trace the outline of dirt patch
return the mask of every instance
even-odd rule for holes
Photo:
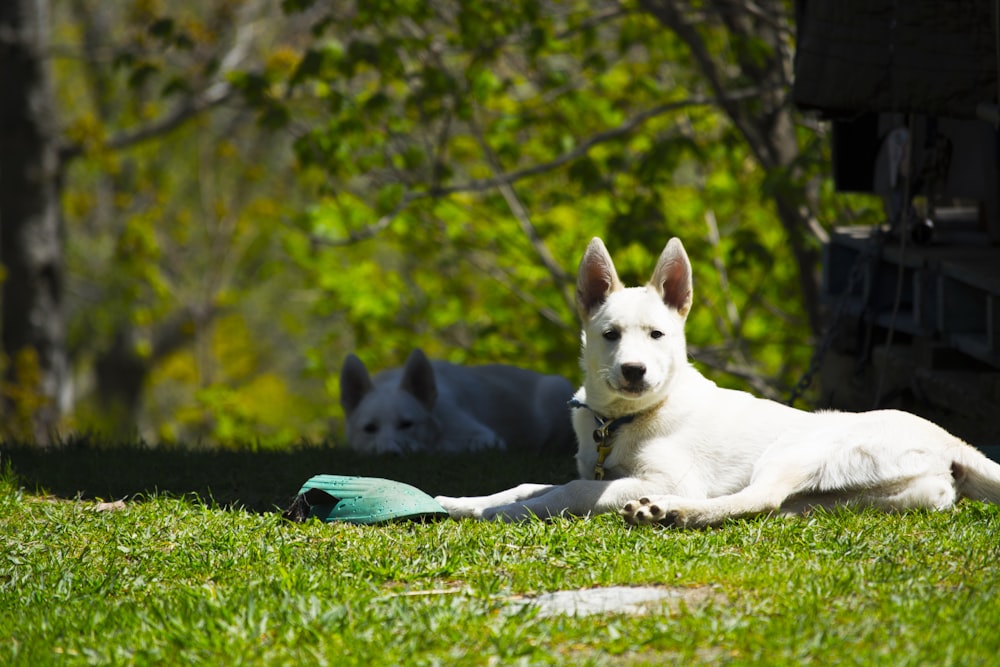
[[[515,598],[510,601],[510,609],[515,612],[525,609],[537,609],[538,616],[545,617],[562,615],[581,616],[613,613],[636,615],[674,611],[683,606],[700,606],[713,601],[722,601],[724,597],[721,592],[712,587],[620,586],[613,586],[543,593],[537,596]]]

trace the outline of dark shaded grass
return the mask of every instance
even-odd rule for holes
[[[433,495],[477,495],[497,491],[523,482],[562,483],[575,477],[575,464],[570,454],[514,451],[443,456],[427,455],[362,457],[347,448],[324,445],[295,445],[284,451],[232,451],[197,449],[155,448],[139,444],[108,446],[81,438],[47,450],[18,444],[0,444],[0,464],[11,464],[22,485],[31,492],[49,494],[60,498],[116,500],[152,495],[194,496],[206,503],[263,512],[286,508],[304,482],[316,473],[382,477],[408,483]]]

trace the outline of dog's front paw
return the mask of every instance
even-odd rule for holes
[[[631,525],[664,525],[684,527],[688,525],[688,517],[686,512],[676,506],[673,498],[669,496],[658,496],[656,497],[644,497],[638,500],[629,501],[620,511],[621,516]]]
[[[504,451],[507,447],[506,442],[499,436],[491,432],[486,432],[469,439],[467,443],[466,449],[471,452],[475,452],[487,450],[497,450]]]
[[[449,513],[450,518],[455,519],[472,518],[477,519],[482,518],[482,509],[465,498],[442,496],[437,496],[433,499]]]
[[[505,451],[507,447],[506,442],[496,434],[488,430],[465,432],[451,435],[438,443],[436,451],[448,454],[478,452],[493,450]]]

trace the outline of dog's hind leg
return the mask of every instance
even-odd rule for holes
[[[772,458],[769,465],[758,467],[750,484],[736,493],[705,499],[694,499],[675,496],[655,496],[628,503],[622,511],[623,517],[631,524],[656,524],[696,527],[718,524],[729,518],[737,518],[775,512],[800,513],[813,506],[831,507],[848,505],[873,507],[887,511],[902,511],[912,509],[944,509],[953,505],[957,497],[955,482],[950,471],[942,471],[939,457],[925,455],[919,452],[906,452],[892,460],[872,456],[862,448],[846,449],[847,457],[857,457],[874,462],[869,466],[857,466],[848,474],[841,466],[831,478],[829,460],[824,465],[814,466],[803,456],[795,466],[791,459],[777,467]]]
[[[890,512],[917,509],[942,510],[953,506],[958,497],[954,479],[950,474],[920,476],[908,481],[884,493],[867,493],[858,499],[858,504],[875,507]]]

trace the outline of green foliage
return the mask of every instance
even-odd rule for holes
[[[94,7],[70,17],[58,13],[54,31],[66,49],[79,49],[84,57],[58,60],[56,70],[68,144],[80,151],[69,164],[62,196],[68,234],[69,342],[78,378],[77,404],[67,428],[125,438],[138,433],[154,441],[207,441],[225,446],[272,446],[324,434],[327,411],[320,383],[305,376],[300,346],[312,336],[300,328],[310,302],[302,287],[302,276],[281,252],[287,219],[298,209],[295,177],[285,143],[244,120],[248,112],[232,106],[173,127],[163,120],[184,112],[206,88],[225,86],[230,73],[221,69],[232,48],[262,64],[260,77],[278,76],[288,64],[288,52],[277,33],[246,44],[244,21],[254,20],[239,3],[217,2],[165,8],[155,3]],[[118,29],[99,53],[91,52],[90,34],[112,24]],[[162,124],[167,128],[142,142],[129,139],[137,133]]]
[[[245,319],[237,315],[225,315],[215,320],[207,337],[206,358],[211,359],[212,369],[204,368],[192,350],[179,351],[162,363],[152,375],[151,383],[162,388],[173,386],[178,403],[167,402],[149,407],[157,427],[155,434],[158,442],[177,443],[193,434],[221,448],[256,449],[283,448],[299,440],[320,439],[327,435],[324,429],[312,425],[317,414],[324,415],[327,407],[323,398],[294,392],[286,379],[274,372],[266,372],[270,364],[260,356],[274,353],[267,344],[255,339]]]
[[[295,142],[299,163],[327,174],[321,200],[299,223],[311,243],[297,242],[295,259],[315,272],[315,282],[325,293],[323,310],[343,312],[361,357],[379,367],[399,363],[413,344],[458,360],[513,361],[575,376],[576,325],[571,298],[575,265],[590,235],[604,236],[627,283],[644,283],[664,242],[675,234],[685,241],[696,265],[696,305],[689,330],[693,351],[712,368],[737,374],[740,385],[748,374],[760,378],[755,387],[775,394],[794,380],[809,358],[811,340],[798,300],[797,270],[766,192],[785,177],[763,171],[726,117],[702,101],[703,79],[683,58],[684,45],[651,16],[640,11],[576,5],[559,9],[534,2],[475,2],[408,7],[370,3],[339,7],[314,21],[315,45],[306,48],[288,88],[318,114]],[[717,29],[710,42],[722,51],[732,46]],[[807,162],[812,177],[821,156],[810,152]]]
[[[41,385],[41,376],[37,351],[32,348],[24,348],[13,360],[11,372],[8,376],[4,357],[0,356],[0,378],[14,378],[12,379],[0,379],[0,400],[8,407],[0,424],[0,440],[30,440],[35,437],[34,414],[49,405],[51,399],[46,396]]]
[[[318,3],[290,0],[278,4],[137,2],[115,7],[88,1],[55,14],[54,34],[64,50],[84,57],[55,60],[69,165],[62,194],[68,234],[70,344],[80,388],[70,428],[168,441],[277,446],[295,437],[322,438],[337,411],[337,377],[344,354],[355,350],[373,370],[401,363],[414,346],[459,363],[508,362],[578,378],[578,328],[573,301],[575,266],[590,236],[604,236],[627,283],[644,282],[668,237],[682,237],[695,264],[697,300],[688,326],[691,351],[717,380],[780,396],[805,367],[812,348],[795,263],[772,201],[780,195],[825,221],[866,221],[877,215],[866,201],[835,197],[825,172],[827,144],[815,127],[800,126],[795,163],[766,170],[742,131],[712,98],[715,92],[684,40],[652,12],[657,3],[419,2]],[[776,56],[768,45],[707,18],[695,27],[728,86],[766,114],[764,97],[749,95]],[[225,104],[192,111],[210,90],[228,89]],[[126,368],[139,379],[116,387],[101,368]],[[115,35],[97,49],[94,34]]]

